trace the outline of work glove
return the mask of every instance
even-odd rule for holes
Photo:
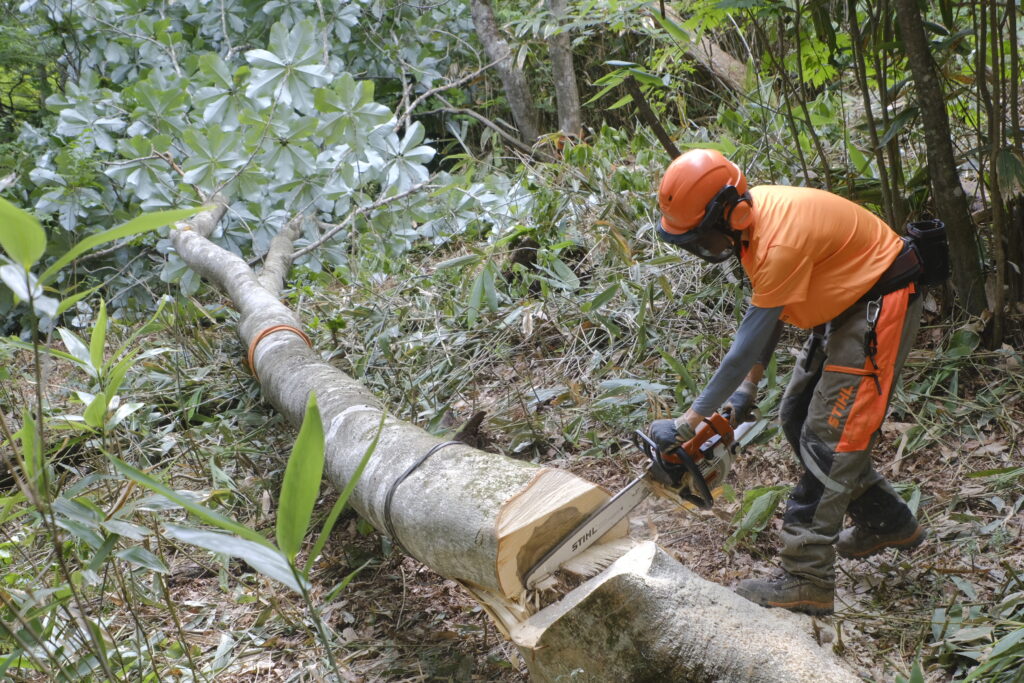
[[[740,386],[729,398],[723,408],[723,411],[728,411],[730,423],[734,428],[750,419],[752,410],[755,402],[757,391],[757,384],[746,379]]]
[[[659,453],[663,454],[672,451],[686,443],[695,436],[695,430],[681,417],[677,419],[662,419],[653,421],[648,428],[648,435],[656,443]]]

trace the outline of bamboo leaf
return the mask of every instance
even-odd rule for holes
[[[91,335],[89,348],[92,367],[96,369],[98,374],[103,365],[103,356],[105,344],[107,321],[107,313],[105,307],[105,302],[101,299],[95,323]]]
[[[435,270],[441,270],[474,264],[480,261],[481,257],[479,254],[466,254],[454,258],[443,261],[435,265]]]
[[[295,591],[301,593],[305,580],[297,576],[286,557],[276,548],[261,543],[220,532],[192,528],[175,525],[166,525],[165,532],[168,537],[218,553],[224,554],[242,559],[258,572],[283,584]]]
[[[100,245],[122,238],[136,235],[153,230],[190,217],[206,207],[196,207],[189,209],[171,210],[155,212],[141,215],[125,223],[100,233],[85,238],[76,244],[43,272],[39,279],[42,284],[48,283],[62,268],[82,254]]]
[[[585,303],[583,306],[583,310],[587,312],[597,310],[606,303],[612,299],[619,290],[619,286],[618,282],[614,282],[613,284],[601,292],[590,301]]]
[[[102,427],[106,413],[108,404],[108,399],[104,392],[100,391],[92,399],[86,409],[83,416],[86,424],[94,429],[98,429]]]
[[[918,115],[918,108],[912,106],[905,109],[895,116],[891,123],[889,128],[879,142],[879,148],[883,147],[890,141]]]
[[[313,563],[322,551],[336,522],[370,459],[375,452],[383,429],[386,414],[382,413],[377,430],[370,444],[346,485],[335,502],[306,561],[304,572],[308,575]]]
[[[163,574],[168,573],[168,568],[159,558],[150,551],[140,546],[134,546],[114,552],[115,556],[132,564]]]
[[[14,262],[18,263],[27,271],[42,257],[46,246],[46,235],[40,223],[30,214],[0,197],[0,246]]]
[[[302,424],[288,461],[285,472],[279,501],[276,528],[277,545],[292,562],[298,553],[308,530],[312,512],[319,494],[324,464],[324,434],[315,394],[310,392]]]
[[[483,270],[475,279],[473,284],[467,309],[467,322],[470,327],[474,325],[479,315],[483,294]]]
[[[498,302],[494,279],[494,270],[489,266],[482,272],[484,292],[488,307],[491,312],[496,312],[498,309]]]
[[[221,529],[269,548],[273,548],[268,540],[255,531],[238,523],[222,514],[204,506],[159,482],[147,474],[131,466],[114,456],[107,455],[112,464],[120,473],[144,487],[153,491],[187,510],[200,519]]]
[[[683,28],[667,17],[663,17],[657,12],[653,12],[652,15],[657,22],[677,41],[687,46],[692,40],[689,35]]]

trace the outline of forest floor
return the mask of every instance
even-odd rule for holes
[[[1009,346],[994,352],[958,348],[943,327],[926,325],[905,372],[906,395],[898,396],[873,457],[877,469],[901,490],[930,532],[929,540],[910,556],[889,551],[864,561],[840,560],[835,616],[807,620],[807,629],[869,680],[889,682],[921,662],[927,682],[952,680],[999,637],[995,624],[1024,600],[1024,528],[1020,426],[1024,421],[1024,396],[1019,357]],[[226,309],[208,306],[191,322],[181,316],[171,327],[142,341],[143,347],[175,349],[140,364],[132,395],[161,418],[130,433],[116,448],[128,460],[134,451],[159,454],[175,488],[190,489],[238,521],[270,534],[281,476],[294,433],[259,397],[258,387],[238,360],[243,355]],[[464,591],[403,554],[351,512],[345,513],[314,569],[312,599],[342,641],[335,653],[340,672],[350,681],[526,681],[523,660]],[[165,540],[169,569],[163,601],[134,603],[106,594],[96,596],[123,626],[141,623],[166,637],[166,657],[209,672],[198,679],[225,681],[319,681],[328,668],[300,598],[243,564]],[[528,339],[491,362],[472,361],[473,383],[452,393],[434,431],[451,433],[476,410],[489,411],[479,438],[492,450],[570,470],[615,491],[639,473],[643,457],[626,445],[629,429],[642,427],[660,399],[647,396],[593,422],[585,434],[574,426],[602,401],[583,389],[571,398],[538,390],[559,381],[571,386],[583,379],[553,373],[546,345]],[[647,500],[634,517],[633,534],[654,539],[700,576],[726,586],[770,570],[777,556],[778,512],[762,532],[747,535],[726,550],[745,491],[796,482],[799,469],[778,431],[769,427],[733,467],[732,494],[721,498],[712,512],[685,512],[660,499]],[[360,367],[365,383],[400,405],[394,373],[357,334],[341,338],[321,326],[317,345],[336,350],[324,355],[349,373]],[[80,380],[58,362],[43,373],[51,406],[70,409]],[[72,488],[102,463],[78,452],[60,466],[65,485]],[[33,374],[30,355],[24,351],[8,359],[15,382],[5,388],[10,403],[13,385],[28,395]],[[322,314],[330,293],[296,307]],[[791,361],[798,337],[784,338],[781,366]],[[317,514],[326,514],[336,494],[326,487]],[[412,401],[396,414],[410,420],[422,406]],[[324,597],[354,571],[352,582],[329,601]],[[7,572],[32,570],[8,560]],[[19,532],[8,525],[4,537],[17,540]],[[498,346],[482,335],[484,353]],[[113,488],[106,504],[122,493]]]

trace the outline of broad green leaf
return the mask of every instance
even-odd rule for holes
[[[105,302],[101,298],[99,308],[91,335],[89,348],[90,354],[90,361],[93,367],[99,372],[103,365],[103,359],[105,347],[107,320],[107,315],[105,306]]]
[[[288,558],[293,562],[300,549],[307,532],[314,507],[319,494],[324,462],[324,436],[320,413],[317,405],[315,393],[310,392],[302,424],[288,461],[284,475],[277,513],[276,534],[278,545]]]
[[[382,413],[380,422],[373,438],[365,453],[334,504],[306,561],[304,572],[308,576],[312,564],[322,551],[338,518],[355,487],[358,483],[367,464],[377,448],[387,414]]]
[[[22,428],[13,436],[20,438],[23,463],[26,476],[31,484],[38,489],[41,484],[43,469],[45,465],[41,450],[41,445],[37,439],[36,422],[27,408],[22,411]]]
[[[737,527],[724,544],[726,550],[733,548],[740,541],[748,536],[755,535],[766,527],[779,503],[789,491],[789,487],[785,486],[758,487],[748,491],[744,495],[744,502],[734,519],[734,523],[739,522]]]
[[[482,272],[484,292],[488,307],[491,312],[497,312],[498,308],[498,300],[494,280],[494,272],[493,267],[489,266]]]
[[[14,262],[20,265],[27,271],[42,257],[46,246],[46,234],[39,222],[30,214],[0,197],[0,246]]]
[[[1000,149],[996,157],[996,164],[999,187],[1004,198],[1012,197],[1020,188],[1024,187],[1024,163],[1013,149],[1004,147]]]
[[[85,238],[76,244],[53,264],[43,272],[39,279],[44,284],[48,282],[66,265],[84,253],[100,245],[119,239],[151,231],[190,217],[206,207],[196,207],[189,209],[169,210],[144,214],[125,223],[105,231]]]
[[[660,25],[677,41],[684,45],[688,45],[691,41],[691,37],[683,28],[667,17],[662,17],[657,11],[651,14]]]
[[[219,532],[192,528],[168,524],[165,529],[166,536],[176,540],[200,547],[213,552],[240,558],[261,574],[278,581],[300,594],[306,581],[296,575],[287,558],[277,549],[262,543]]]
[[[611,111],[622,107],[632,102],[634,97],[631,94],[627,94],[606,108],[607,111]]]
[[[28,271],[19,264],[14,265],[6,264],[0,266],[0,279],[11,291],[18,300],[27,301],[32,298],[32,289],[31,276]]]
[[[268,540],[255,531],[235,521],[216,511],[206,507],[170,488],[141,471],[131,466],[114,456],[107,455],[111,462],[120,473],[139,484],[163,496],[174,503],[186,509],[200,519],[219,528],[268,548],[272,547]]]
[[[81,366],[89,375],[95,378],[98,377],[98,369],[91,362],[91,355],[88,347],[83,340],[74,333],[66,328],[58,328],[58,333],[65,346],[77,364]]]
[[[82,300],[90,296],[98,290],[103,285],[101,284],[60,300],[56,313],[58,316]]]
[[[980,335],[971,329],[963,328],[953,334],[945,351],[944,356],[947,358],[958,358],[970,355],[977,348],[981,341]]]
[[[905,109],[895,116],[892,121],[889,128],[879,142],[879,148],[883,147],[890,141],[918,115],[918,108],[914,106],[910,106]]]
[[[115,556],[132,564],[154,571],[158,573],[165,574],[169,571],[165,564],[154,554],[150,551],[140,546],[134,546],[114,552]]]

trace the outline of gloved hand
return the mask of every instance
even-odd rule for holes
[[[722,411],[730,411],[729,415],[730,423],[734,428],[750,419],[757,393],[757,385],[746,379],[736,391],[729,397]]]
[[[669,452],[684,444],[695,436],[695,431],[682,417],[677,419],[662,419],[653,421],[648,428],[648,434],[658,447],[659,453]]]

